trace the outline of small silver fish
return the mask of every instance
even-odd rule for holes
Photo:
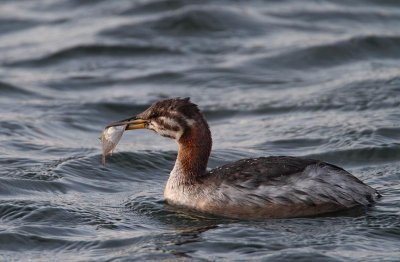
[[[120,126],[116,126],[106,127],[103,131],[101,136],[102,148],[103,152],[102,157],[102,163],[104,167],[106,163],[106,156],[110,155],[113,151],[117,145],[121,138],[126,127],[126,125],[122,125]]]

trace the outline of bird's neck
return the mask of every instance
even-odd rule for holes
[[[197,178],[206,173],[206,169],[212,146],[212,142],[211,133],[207,124],[207,123],[202,121],[202,122],[193,124],[193,126],[182,135],[178,142],[179,148],[177,159],[174,168],[171,173],[171,178],[180,182],[181,183],[195,183]]]

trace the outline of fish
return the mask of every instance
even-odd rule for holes
[[[103,131],[100,139],[102,143],[102,152],[103,150],[102,157],[102,165],[105,166],[106,164],[106,158],[107,156],[112,154],[114,149],[115,149],[123,134],[125,130],[127,125],[119,125],[121,126],[116,126],[106,127]]]

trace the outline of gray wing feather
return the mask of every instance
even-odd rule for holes
[[[374,202],[378,194],[374,189],[366,185],[347,171],[337,166],[316,160],[282,156],[276,157],[266,157],[251,159],[245,159],[225,165],[210,171],[207,175],[207,180],[212,180],[217,187],[215,191],[222,203],[227,200],[239,203],[248,203],[254,205],[264,206],[268,204],[291,205],[301,204],[309,206],[327,204],[327,203],[345,207],[346,208],[359,205],[368,205]]]

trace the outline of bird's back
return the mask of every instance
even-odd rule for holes
[[[200,206],[207,212],[224,215],[229,217],[246,218],[279,217],[293,217],[315,215],[342,210],[357,206],[366,206],[374,202],[377,196],[376,191],[362,182],[351,174],[343,169],[327,163],[316,160],[281,156],[275,157],[264,157],[252,159],[245,159],[222,166],[212,170],[202,177],[201,186],[204,189],[196,192],[202,192],[205,199]]]

